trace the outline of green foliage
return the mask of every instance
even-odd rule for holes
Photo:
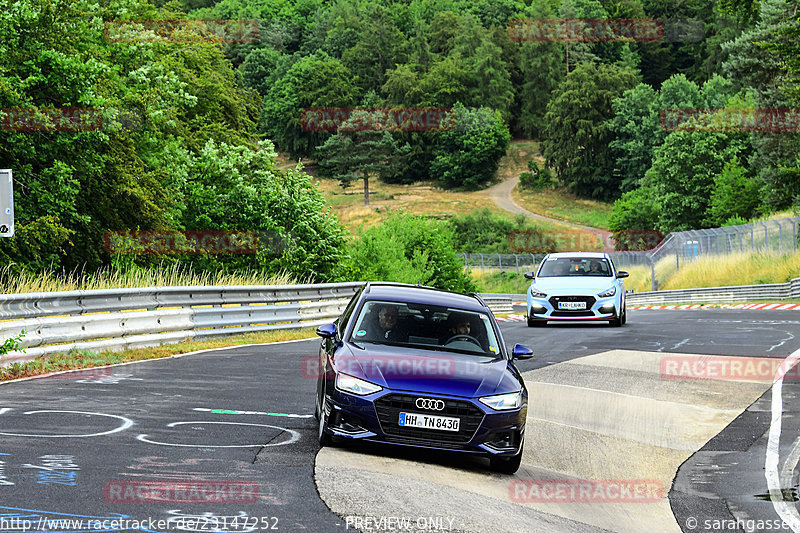
[[[612,231],[612,236],[617,250],[648,250],[653,248],[659,235],[655,231],[658,225],[661,211],[661,207],[656,193],[651,187],[642,187],[625,193],[615,203],[609,222],[609,226]]]
[[[404,282],[409,283],[420,283],[458,292],[474,291],[474,284],[463,268],[463,263],[456,255],[453,242],[453,233],[445,221],[431,220],[408,214],[397,214],[387,219],[381,224],[365,231],[361,238],[352,244],[351,253],[356,279]]]
[[[470,189],[478,188],[493,178],[502,157],[506,152],[510,143],[510,134],[499,113],[486,108],[468,109],[457,103],[449,119],[454,128],[437,134],[433,148],[433,160],[430,166],[430,177],[439,181],[446,187],[462,187]]]
[[[740,88],[752,88],[752,107],[765,108],[786,108],[796,106],[800,101],[799,85],[800,77],[800,44],[800,19],[796,3],[783,0],[769,0],[761,3],[760,18],[754,26],[723,46],[729,58],[723,65],[723,72]],[[790,208],[800,195],[800,134],[782,131],[772,132],[753,132],[751,139],[753,152],[747,163],[756,179],[763,183],[762,192],[763,203],[775,210]]]
[[[527,164],[528,168],[531,172],[525,172],[520,174],[520,187],[535,191],[554,187],[557,183],[550,169],[545,166],[539,167],[535,160],[529,160]]]
[[[749,220],[737,215],[734,215],[725,220],[726,221],[720,225],[726,227],[739,225],[743,225],[748,223]]]
[[[625,193],[615,201],[614,206],[609,222],[609,229],[615,234],[624,230],[635,229],[657,229],[660,216],[661,208],[656,191],[650,187],[642,187]]]
[[[614,139],[605,122],[612,116],[612,102],[637,83],[636,73],[613,65],[598,65],[588,62],[579,65],[560,85],[547,105],[547,112],[545,116],[545,137],[541,145],[548,166],[554,169],[559,180],[574,194],[587,198],[608,199],[617,196],[621,187],[619,177],[615,176],[614,162],[609,144]]]
[[[448,220],[453,231],[456,252],[461,253],[510,253],[514,244],[514,232],[525,232],[526,242],[544,243],[544,232],[538,227],[529,223],[523,215],[519,215],[513,219],[507,216],[494,213],[486,207],[465,215],[457,215]]]
[[[747,176],[737,157],[735,156],[726,163],[721,173],[714,178],[714,187],[712,192],[709,213],[711,225],[725,225],[731,218],[746,219],[753,217],[760,203],[760,188],[758,183]]]
[[[283,77],[276,81],[265,96],[262,117],[262,129],[281,148],[289,151],[293,157],[313,156],[315,148],[323,143],[329,134],[322,131],[305,131],[301,123],[303,109],[317,107],[353,107],[357,101],[358,89],[353,83],[352,74],[340,61],[324,52],[318,52],[313,55],[302,58],[291,66]]]
[[[319,281],[339,279],[343,274],[342,265],[345,258],[344,230],[326,207],[323,197],[307,175],[298,168],[281,171],[276,168],[274,148],[269,141],[262,142],[256,150],[209,141],[198,156],[190,157],[185,174],[197,177],[188,181],[182,201],[186,206],[183,215],[183,226],[188,229],[248,230],[266,236],[267,245],[260,248],[255,258],[240,255],[206,256],[193,260],[196,268],[204,270],[257,267],[269,272],[286,271],[303,278]]]
[[[608,144],[614,153],[620,178],[620,190],[625,193],[639,186],[640,182],[651,165],[655,148],[661,144],[666,135],[659,125],[659,116],[657,105],[658,93],[646,84],[640,83],[635,87],[626,91],[623,95],[612,102],[613,117],[607,124],[608,128],[616,137]]]
[[[25,349],[22,347],[21,342],[23,338],[27,333],[25,329],[22,329],[18,335],[4,340],[2,344],[0,344],[0,358],[1,360],[3,355],[7,355],[10,352],[19,350],[24,353]]]
[[[655,156],[651,169],[645,175],[644,183],[654,188],[661,202],[661,210],[657,228],[664,232],[684,230],[710,226],[708,211],[715,177],[722,172],[725,164],[738,154],[745,150],[746,136],[741,133],[696,132],[677,131],[668,135],[663,145],[656,149]]]

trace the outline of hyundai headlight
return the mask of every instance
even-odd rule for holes
[[[546,298],[546,294],[536,289],[535,287],[531,286],[530,291],[531,296],[535,298]]]
[[[336,376],[336,388],[339,390],[361,396],[371,394],[381,390],[383,388],[370,382],[345,374],[341,373]]]
[[[479,401],[495,410],[510,410],[519,408],[522,404],[522,391],[518,391],[518,392],[485,397],[479,398]]]
[[[602,298],[614,296],[616,293],[616,288],[617,287],[613,286],[607,290],[603,292],[598,294],[598,296]]]

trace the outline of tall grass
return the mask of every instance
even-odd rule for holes
[[[129,267],[106,267],[94,272],[77,271],[67,272],[54,270],[32,273],[24,271],[20,273],[13,270],[11,264],[0,268],[0,293],[5,294],[58,291],[165,286],[251,285],[264,285],[304,283],[309,280],[298,280],[285,272],[271,275],[255,270],[236,272],[195,272],[189,267],[176,263],[151,268]]]
[[[501,271],[494,269],[472,269],[470,275],[475,282],[478,288],[478,292],[489,293],[525,294],[530,284],[530,280],[524,278],[523,273],[517,274],[516,271]]]
[[[691,262],[682,262],[678,266],[674,257],[664,258],[655,265],[656,276],[659,290],[730,286],[775,283],[784,283],[794,278],[800,277],[800,252],[791,254],[767,253],[740,253],[725,255],[700,257]],[[621,267],[631,274],[626,283],[626,288],[632,288],[637,292],[652,290],[651,271],[649,266]]]

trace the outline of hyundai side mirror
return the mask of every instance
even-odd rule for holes
[[[319,326],[316,330],[316,334],[324,338],[328,338],[328,339],[332,338],[336,335],[337,329],[336,324],[330,323],[331,324],[326,324]]]
[[[532,271],[524,273],[524,277],[527,279],[534,279],[535,277],[535,273]]]
[[[625,271],[618,271],[616,275],[616,278],[624,278],[629,277],[629,273]]]
[[[515,344],[512,352],[513,356],[513,359],[531,359],[534,355],[533,350],[526,346],[521,344]]]

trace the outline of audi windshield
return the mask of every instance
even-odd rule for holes
[[[482,356],[498,357],[500,353],[498,340],[489,317],[483,313],[441,306],[419,305],[386,301],[367,301],[363,306],[353,329],[349,340],[358,344],[365,343],[382,344],[458,352]]]

